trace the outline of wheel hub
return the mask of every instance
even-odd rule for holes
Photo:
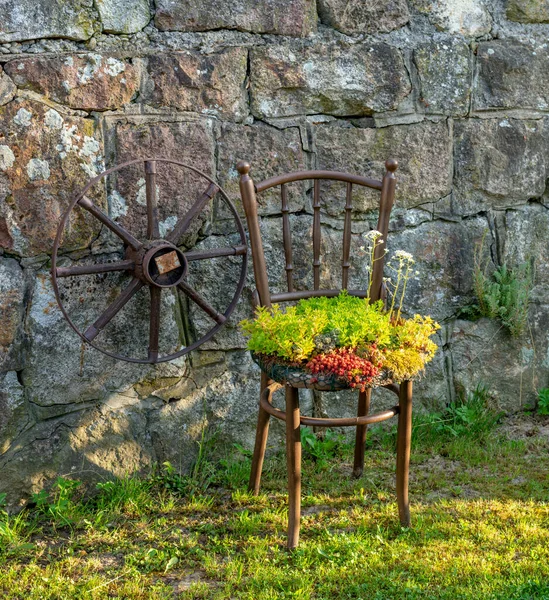
[[[161,288],[168,288],[177,286],[186,276],[188,267],[188,262],[184,254],[174,245],[164,240],[156,240],[147,243],[137,252],[129,248],[127,253],[127,257],[135,262],[136,267],[135,270],[136,275],[146,283]]]

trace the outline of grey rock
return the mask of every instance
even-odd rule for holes
[[[403,27],[409,20],[410,16],[406,0],[392,0],[388,2],[380,3],[375,0],[331,0],[319,0],[318,5],[319,14],[322,22],[348,35],[365,33],[370,34],[381,32],[388,32]]]
[[[0,6],[0,43],[46,38],[67,38],[77,40],[87,40],[92,36],[96,25],[96,14],[91,0],[76,0],[69,2],[65,0],[43,0],[39,2],[32,0],[5,0]]]
[[[0,375],[0,456],[8,449],[12,441],[17,438],[28,424],[29,418],[24,399],[24,387],[20,384],[16,371],[9,371]]]
[[[48,273],[38,273],[27,320],[30,345],[29,353],[22,377],[30,402],[46,409],[40,412],[43,418],[75,410],[75,405],[104,401],[114,394],[126,392],[134,383],[144,379],[155,380],[165,370],[173,370],[177,376],[184,367],[184,358],[171,365],[157,366],[125,363],[100,353],[84,343],[69,326],[57,305]],[[128,283],[128,275],[115,274],[111,276],[90,276],[69,278],[59,282],[60,296],[67,312],[77,328],[82,332],[98,317]],[[146,358],[148,345],[149,301],[147,290],[141,290],[105,328],[94,343],[108,351],[136,358]],[[161,354],[172,352],[180,347],[179,330],[177,324],[177,304],[172,294],[166,293],[163,297],[161,328]],[[96,256],[92,262],[100,262],[102,257]]]
[[[509,412],[515,412],[524,408],[531,400],[535,392],[532,380],[536,367],[533,349],[529,340],[511,338],[498,321],[487,319],[481,319],[475,322],[456,320],[451,340],[451,353],[453,361],[454,385],[458,393],[464,394],[473,392],[479,385],[484,386],[502,410]],[[546,338],[543,343],[548,344]]]
[[[28,499],[32,494],[50,486],[59,475],[89,482],[103,481],[149,470],[155,459],[149,437],[146,432],[146,412],[135,407],[130,411],[127,406],[117,410],[101,407],[82,410],[29,425],[0,457],[0,466],[2,473],[0,480],[0,493],[7,492],[8,505],[14,507]]]
[[[498,235],[499,247],[499,254],[502,262],[514,267],[525,262],[532,261],[534,265],[535,283],[532,293],[532,300],[544,303],[549,297],[549,246],[548,242],[549,222],[549,210],[541,204],[531,204],[502,212],[495,220]]]
[[[443,114],[455,116],[466,115],[469,109],[471,78],[472,74],[470,49],[466,43],[452,37],[447,37],[419,45],[414,51],[414,61],[417,67],[420,85],[420,100],[427,114]]]
[[[232,453],[232,443],[237,442],[248,448],[253,448],[259,391],[259,369],[252,362],[248,352],[244,351],[217,353],[200,351],[199,363],[192,370],[197,386],[192,386],[180,400],[169,402],[150,415],[150,432],[157,456],[169,461],[183,471],[188,470],[197,452],[197,444],[205,427],[207,433],[206,438],[214,442],[212,452],[218,457],[226,457]],[[283,427],[277,423],[273,423],[269,439],[269,448],[280,447],[283,437]],[[304,411],[310,407],[304,402]]]
[[[480,111],[485,110],[518,108],[545,111],[549,108],[549,98],[547,72],[549,61],[549,54],[545,44],[534,44],[511,40],[495,40],[479,44],[477,51],[476,85],[473,94],[473,108]]]
[[[4,73],[0,66],[0,106],[6,104],[12,100],[15,96],[17,92],[17,88],[9,76]]]
[[[508,0],[506,6],[506,15],[508,20],[524,23],[545,23],[549,22],[549,2],[546,0]]]
[[[540,197],[545,190],[547,155],[547,133],[545,120],[521,120],[502,117],[498,119],[476,119],[460,120],[455,122],[454,148],[455,166],[454,180],[455,184],[452,208],[454,214],[475,214],[490,207],[500,209],[511,207],[526,203],[530,198]]]
[[[416,313],[427,314],[440,321],[452,317],[473,300],[473,259],[476,245],[480,242],[488,227],[488,221],[480,216],[456,223],[434,221],[423,223],[415,228],[390,233],[387,244],[389,260],[396,250],[404,250],[411,253],[416,261],[415,267],[418,273],[412,277],[407,286],[404,304],[408,316]],[[394,270],[386,269],[386,275],[395,278]]]
[[[492,19],[487,3],[483,0],[466,0],[459,2],[451,0],[409,0],[410,5],[420,12],[426,15],[428,19],[438,30],[453,34],[459,34],[469,37],[479,37],[488,34],[492,27]]]
[[[386,127],[379,129],[350,129],[325,125],[316,126],[314,133],[317,153],[317,167],[323,169],[334,169],[363,175],[381,179],[385,170],[384,163],[390,157],[398,160],[396,199],[397,206],[409,208],[437,200],[449,194],[451,190],[451,175],[452,169],[451,140],[446,121],[434,122],[425,121],[419,124]],[[353,206],[356,211],[362,212],[374,210],[379,203],[379,193],[364,189],[355,189],[353,200]],[[328,191],[327,210],[332,214],[341,214],[342,203],[332,198],[332,191],[340,187],[330,184],[325,187]]]
[[[397,49],[382,43],[349,45],[326,45],[321,49],[310,47],[268,46],[251,50],[251,106],[254,115],[263,118],[321,113],[342,116],[361,116],[396,109],[401,101],[410,93],[411,84],[401,56]]]
[[[314,0],[236,0],[231,3],[208,0],[197,3],[190,0],[157,0],[156,4],[155,25],[162,31],[205,31],[215,29],[234,29],[259,33],[270,33],[291,36],[305,36],[316,30],[316,6]]]
[[[238,160],[247,160],[251,165],[250,174],[256,183],[279,174],[305,169],[306,165],[299,128],[292,127],[281,130],[260,123],[249,126],[224,123],[222,127],[220,136],[217,141],[218,149],[218,180],[243,215],[239,189],[239,174],[235,168]],[[258,198],[260,202],[258,209],[260,214],[280,213],[281,209],[280,188],[264,191]],[[305,208],[305,186],[302,182],[288,185],[288,197],[291,213]]]
[[[224,314],[235,296],[242,271],[243,257],[222,257],[203,261],[193,261],[189,268],[188,283],[219,312]],[[251,270],[247,270],[245,280],[247,285],[242,294],[230,319],[218,332],[214,337],[202,345],[201,349],[226,350],[244,348],[246,344],[238,325],[241,320],[252,316],[251,299],[251,292],[253,288],[251,276]],[[191,339],[195,341],[206,335],[216,324],[204,311],[191,301],[182,298],[184,310],[190,322]],[[230,247],[240,243],[240,237],[230,233],[212,235],[196,246],[197,250],[219,247]]]
[[[148,0],[95,0],[95,4],[98,10],[102,25],[104,31],[110,33],[120,33],[124,34],[135,33],[144,28],[149,22],[151,18]]]

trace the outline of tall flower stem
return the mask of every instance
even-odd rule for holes
[[[410,276],[410,272],[412,264],[409,260],[407,263],[406,270],[404,275],[403,288],[402,288],[400,300],[397,315],[397,322],[399,321],[401,314],[402,306],[406,290],[407,283]]]

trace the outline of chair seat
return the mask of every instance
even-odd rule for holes
[[[279,361],[268,360],[265,355],[257,354],[252,351],[251,354],[253,360],[270,379],[283,385],[289,385],[295,388],[304,388],[322,391],[339,391],[352,389],[348,382],[333,374],[313,374],[308,372],[302,367]],[[373,388],[387,386],[393,383],[390,373],[386,371],[382,371],[380,375],[374,379],[368,387]]]

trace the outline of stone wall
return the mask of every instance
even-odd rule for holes
[[[7,491],[13,503],[61,474],[93,479],[142,470],[167,459],[183,470],[192,462],[202,428],[217,429],[221,451],[235,441],[252,445],[259,378],[235,324],[250,313],[251,278],[230,325],[191,356],[154,367],[118,362],[82,345],[57,308],[48,271],[56,228],[73,192],[103,169],[133,157],[157,153],[193,163],[220,182],[239,208],[236,160],[249,159],[255,179],[299,168],[339,169],[381,177],[387,156],[399,159],[397,202],[389,246],[413,252],[421,273],[408,291],[409,309],[433,315],[442,322],[439,354],[416,389],[419,405],[440,405],[483,382],[504,409],[514,411],[533,399],[535,389],[549,385],[549,202],[546,191],[549,156],[549,3],[545,0],[391,0],[383,3],[368,0],[172,0],[5,0],[0,6],[0,492]],[[460,320],[460,310],[472,300],[473,249],[486,231],[491,260],[513,264],[534,257],[537,268],[527,336],[512,340],[496,322]],[[88,255],[101,262],[117,252],[94,220],[80,214],[72,219],[62,245],[63,265]],[[290,199],[298,286],[309,281],[311,197],[307,186],[293,186]],[[84,324],[97,316],[119,282],[104,276],[69,285],[63,293],[70,310]],[[110,190],[98,189],[93,199],[126,225],[143,212],[143,182],[134,171]],[[323,281],[337,282],[342,219],[341,188],[323,188],[323,247],[327,257]],[[195,284],[210,301],[222,305],[237,279],[236,259],[217,259],[191,275]],[[260,208],[273,282],[283,286],[279,198],[266,194]],[[180,174],[164,175],[159,191],[168,229],[194,199],[198,183]],[[174,297],[166,300],[164,332],[176,344],[180,335],[192,338],[210,326],[203,315]],[[188,243],[208,248],[234,236],[234,223],[217,204],[191,232]],[[354,283],[361,282],[363,234],[375,225],[375,197],[359,192],[353,217]],[[131,349],[144,341],[147,299],[131,305],[107,341]],[[349,398],[343,395],[314,402],[316,412],[352,410]]]

